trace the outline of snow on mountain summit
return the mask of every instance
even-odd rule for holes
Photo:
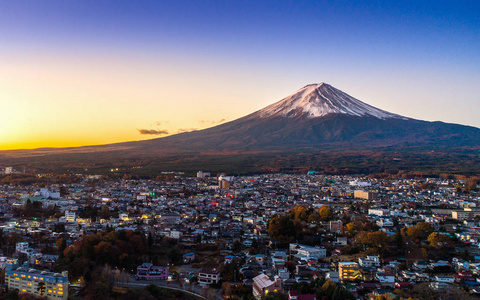
[[[379,109],[369,105],[325,83],[311,84],[302,88],[295,93],[281,100],[258,111],[255,115],[262,118],[275,116],[292,117],[296,117],[305,116],[309,118],[324,116],[330,114],[345,114],[355,116],[370,116],[382,119],[394,118],[399,119],[409,119],[402,116]]]

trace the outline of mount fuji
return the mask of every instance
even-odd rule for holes
[[[206,151],[231,150],[242,151],[251,150],[260,151],[287,148],[314,147],[320,149],[336,148],[344,144],[354,148],[377,148],[406,145],[420,147],[433,146],[437,147],[470,146],[480,146],[480,129],[472,127],[438,122],[420,121],[382,110],[369,105],[325,83],[306,85],[290,96],[242,118],[208,129],[176,135],[145,142],[151,145],[155,143],[163,147],[175,147],[179,149],[201,150]]]
[[[295,93],[285,98],[278,102],[266,107],[251,116],[256,117],[269,117],[273,116],[294,117],[300,116],[313,118],[325,116],[329,114],[342,114],[354,116],[370,116],[382,119],[394,118],[395,119],[407,119],[407,118],[378,109],[367,104],[325,83],[311,84],[304,87]]]
[[[27,165],[43,168],[50,166],[64,166],[60,169],[95,169],[108,168],[113,165],[128,168],[133,166],[155,170],[197,170],[201,169],[238,172],[275,171],[302,170],[306,168],[317,168],[341,166],[345,168],[362,165],[354,171],[363,172],[425,168],[429,170],[452,172],[480,167],[480,129],[463,125],[417,120],[382,110],[367,104],[325,83],[307,85],[289,96],[260,110],[233,121],[210,128],[150,140],[88,147],[7,151],[0,152],[0,164]]]

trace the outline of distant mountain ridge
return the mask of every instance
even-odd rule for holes
[[[153,169],[165,169],[174,167],[208,169],[217,161],[224,161],[221,167],[228,168],[228,162],[237,161],[240,156],[245,162],[240,164],[241,167],[250,167],[252,171],[270,168],[272,163],[264,157],[284,157],[275,163],[280,167],[288,162],[289,168],[306,167],[304,162],[299,161],[294,157],[299,153],[308,153],[310,167],[319,166],[328,162],[316,162],[314,157],[320,153],[328,159],[330,153],[338,157],[342,153],[362,152],[366,162],[370,160],[369,156],[378,154],[386,151],[397,157],[401,156],[408,157],[415,153],[427,160],[432,157],[431,165],[440,170],[445,162],[438,159],[439,155],[447,156],[453,167],[456,159],[467,152],[470,165],[479,165],[480,129],[474,127],[440,122],[431,122],[413,119],[379,109],[363,102],[325,83],[308,85],[279,101],[239,119],[199,131],[188,132],[150,140],[97,146],[46,150],[0,151],[0,163],[18,164],[51,165],[69,166],[73,168],[97,168],[114,164],[149,166]],[[391,162],[389,154],[384,163],[380,164],[383,168],[387,168]]]

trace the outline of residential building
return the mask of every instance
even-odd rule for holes
[[[220,278],[220,272],[215,269],[212,270],[208,269],[202,269],[198,272],[197,277],[199,285],[200,284],[206,285],[215,284],[219,282]]]
[[[161,215],[161,222],[168,225],[172,225],[177,224],[179,223],[181,219],[181,215],[180,215],[177,213],[165,213]]]
[[[355,190],[354,193],[354,198],[366,200],[372,200],[376,199],[377,195],[376,193],[372,192],[365,191],[359,190]]]
[[[329,221],[329,228],[330,232],[336,233],[340,233],[342,229],[343,223],[341,220],[336,220],[338,221]]]
[[[360,279],[361,277],[361,273],[360,268],[358,264],[354,262],[339,262],[338,265],[339,279],[343,281],[343,280],[347,281],[351,280]]]
[[[272,280],[268,276],[264,274],[261,274],[253,278],[253,288],[252,293],[256,300],[260,300],[265,295],[266,295],[270,292],[282,292],[283,290],[282,284],[280,279],[279,277],[275,278]]]
[[[16,244],[16,252],[19,253],[26,253],[26,252],[29,247],[29,243],[27,242],[19,242],[17,243]]]
[[[183,262],[186,264],[188,264],[194,261],[195,259],[195,253],[193,252],[189,252],[191,253],[187,253],[183,255]]]
[[[69,284],[67,271],[63,271],[62,274],[26,268],[28,267],[13,268],[11,264],[7,264],[5,275],[5,282],[9,290],[18,289],[20,293],[25,293],[46,297],[50,300],[55,299],[68,299],[68,290]]]
[[[65,211],[65,220],[68,222],[75,222],[76,220],[76,214],[75,212],[67,211],[69,210]]]
[[[395,275],[392,273],[387,273],[379,272],[376,274],[376,278],[380,283],[390,285],[394,285],[395,283]]]
[[[379,267],[380,265],[380,258],[377,256],[368,256],[365,258],[359,258],[358,261],[359,265],[364,268]]]
[[[143,264],[137,267],[136,279],[142,280],[140,279],[147,280],[156,280],[154,279],[167,280],[168,278],[168,273],[169,267],[155,266],[154,267],[152,263],[143,263]]]
[[[300,258],[304,258],[306,259],[310,258],[317,259],[326,257],[326,248],[322,247],[315,247],[304,245],[292,243],[290,245],[290,252],[292,253],[296,252],[295,256]]]

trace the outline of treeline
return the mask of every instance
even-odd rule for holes
[[[49,184],[68,184],[77,183],[82,180],[82,176],[75,175],[69,174],[58,174],[38,176],[34,174],[5,174],[0,176],[0,184],[9,185],[29,185],[36,184],[42,186]]]

